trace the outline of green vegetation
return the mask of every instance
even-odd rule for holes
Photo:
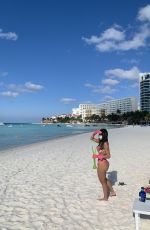
[[[101,117],[97,115],[93,115],[89,117],[87,117],[84,119],[88,122],[101,122],[116,123],[131,124],[143,124],[150,123],[150,113],[146,112],[138,111],[138,110],[134,112],[129,112],[121,114],[119,110],[117,110],[117,113],[113,113],[106,116]]]
[[[83,122],[82,118],[80,117],[82,116],[75,117],[71,116],[67,116],[67,115],[63,117],[62,116],[58,116],[54,118],[44,118],[43,116],[42,121],[44,123],[74,123]]]
[[[99,115],[94,114],[90,116],[85,118],[84,122],[93,123],[99,123],[103,122],[108,123],[113,123],[130,124],[138,124],[136,125],[142,124],[146,124],[150,123],[150,113],[146,112],[143,112],[138,110],[134,112],[129,112],[121,114],[120,110],[116,110],[118,111],[115,113],[110,114],[106,116],[104,114],[100,117]],[[79,123],[83,122],[81,116],[75,117],[67,115],[65,116],[58,116],[54,118],[42,118],[42,122],[45,123]]]

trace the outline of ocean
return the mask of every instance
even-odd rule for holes
[[[8,149],[26,145],[39,142],[53,139],[66,136],[84,133],[87,132],[91,132],[98,129],[102,128],[106,128],[108,129],[121,127],[118,125],[114,125],[98,124],[100,125],[91,124],[86,126],[83,124],[75,124],[71,125],[63,124],[36,124],[16,123],[5,123],[4,126],[1,122],[0,125],[0,151]]]

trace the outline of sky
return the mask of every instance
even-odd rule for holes
[[[124,1],[116,0],[39,0],[0,0],[0,7],[1,11],[0,16],[0,122],[37,122],[41,121],[42,117],[48,117],[54,115],[67,114],[72,112],[72,108],[76,108],[82,103],[90,103],[97,104],[111,100],[134,96],[139,100],[139,74],[150,71],[149,63],[150,41],[150,1],[144,0],[128,0]]]

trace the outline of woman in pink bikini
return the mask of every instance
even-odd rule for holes
[[[99,155],[98,159],[98,163],[97,172],[99,180],[102,185],[104,196],[104,197],[98,200],[103,200],[107,201],[110,195],[111,196],[116,196],[116,194],[113,188],[111,183],[106,177],[106,172],[107,172],[109,167],[109,163],[107,159],[108,159],[111,157],[110,152],[108,138],[108,133],[106,129],[101,129],[94,132],[91,137],[91,140],[97,143],[98,143],[97,150]],[[96,135],[98,135],[98,138],[95,138]]]

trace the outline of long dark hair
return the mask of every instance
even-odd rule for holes
[[[100,130],[102,133],[102,140],[99,142],[103,142],[103,143],[108,141],[108,131],[105,129],[100,129]]]

